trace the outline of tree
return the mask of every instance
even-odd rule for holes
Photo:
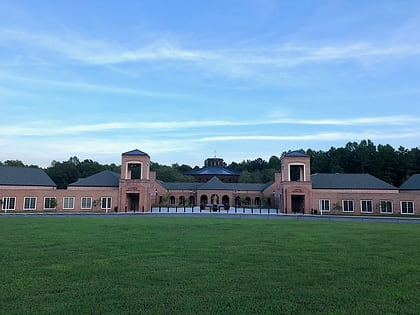
[[[18,160],[6,160],[4,163],[5,166],[16,167],[27,167],[22,161]]]
[[[56,184],[58,189],[65,189],[69,183],[76,181],[79,177],[79,173],[75,164],[68,161],[66,162],[55,162],[53,166],[48,167],[46,170],[47,173]]]

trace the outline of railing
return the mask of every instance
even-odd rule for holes
[[[231,206],[227,209],[222,205],[216,205],[208,204],[203,207],[197,206],[185,206],[181,205],[175,206],[156,206],[152,207],[151,212],[154,213],[216,213],[239,214],[266,214],[275,215],[281,214],[280,210],[276,208],[259,207],[235,206]]]

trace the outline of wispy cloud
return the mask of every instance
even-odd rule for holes
[[[194,129],[208,130],[208,128],[227,127],[259,126],[282,125],[307,125],[330,126],[401,126],[414,125],[420,123],[420,117],[402,116],[380,116],[378,117],[366,117],[347,119],[335,119],[307,120],[286,118],[271,120],[266,119],[245,121],[217,120],[201,120],[179,121],[159,121],[151,122],[147,121],[137,122],[115,122],[67,126],[63,123],[41,121],[23,125],[25,126],[7,124],[0,125],[0,133],[4,136],[56,136],[97,132],[105,132],[131,130],[150,131],[168,131]],[[277,137],[268,137],[267,140],[274,139],[282,139]]]
[[[304,43],[300,44],[289,42],[266,46],[233,48],[215,47],[208,50],[189,48],[172,40],[163,39],[148,43],[144,43],[139,47],[126,47],[118,43],[101,40],[80,38],[74,35],[62,34],[45,34],[13,29],[2,29],[0,33],[0,42],[7,43],[13,42],[39,49],[47,50],[72,60],[87,64],[100,65],[105,65],[140,62],[173,61],[179,61],[219,69],[237,71],[254,66],[265,66],[283,68],[288,68],[310,63],[315,63],[345,60],[364,60],[368,58],[389,57],[400,57],[420,54],[420,44],[414,44],[410,42],[370,42],[365,40],[350,42],[315,44]],[[194,42],[188,44],[194,47]]]
[[[82,91],[91,91],[96,93],[117,94],[134,95],[150,97],[167,98],[180,98],[187,99],[191,97],[187,95],[179,93],[173,93],[161,91],[147,90],[143,89],[114,86],[88,83],[83,81],[66,81],[54,80],[30,77],[29,76],[25,77],[11,74],[4,72],[0,72],[0,79],[5,79],[10,81],[14,81],[26,83],[30,83],[30,86],[36,85],[43,86]]]
[[[201,130],[208,130],[208,128],[228,127],[233,128],[237,127],[258,126],[305,125],[328,126],[344,127],[347,126],[366,126],[370,127],[374,126],[378,127],[385,126],[400,126],[415,125],[420,123],[420,117],[400,116],[384,116],[380,117],[373,117],[346,119],[302,120],[288,118],[273,120],[231,121],[229,120],[202,120],[180,121],[160,121],[150,122],[146,121],[138,122],[113,122],[105,123],[68,126],[64,123],[57,124],[56,122],[39,121],[31,124],[20,125],[4,124],[0,126],[0,133],[4,136],[53,136],[72,135],[89,133],[114,132],[127,130],[134,131],[147,131],[152,132],[156,131],[163,132],[168,131],[196,129]],[[268,136],[267,140],[277,139],[281,140],[281,138]],[[226,139],[231,139],[228,137],[222,137]],[[262,140],[266,136],[261,136]],[[205,138],[208,139],[217,139],[215,138]]]
[[[420,136],[420,131],[416,131],[412,132],[391,133],[379,132],[362,132],[358,133],[344,132],[338,132],[322,133],[298,135],[272,136],[260,136],[244,135],[246,136],[229,135],[205,137],[195,140],[198,142],[216,142],[239,141],[338,141],[336,140],[349,141],[355,139],[370,139],[374,140],[387,139],[395,139],[414,138]]]

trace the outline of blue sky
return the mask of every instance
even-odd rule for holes
[[[419,147],[420,133],[420,1],[363,1],[274,1],[270,0],[214,1],[16,1],[0,0],[0,160],[19,159],[28,164],[49,165],[52,160],[66,160],[71,156],[93,159],[103,163],[120,163],[120,153],[136,148],[146,151],[156,163],[201,165],[215,151],[228,162],[261,157],[265,159],[291,149],[307,148],[327,150],[332,146],[344,146],[347,142],[370,139],[377,144],[390,144],[394,146]]]

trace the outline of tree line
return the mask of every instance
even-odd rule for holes
[[[397,150],[390,145],[375,145],[371,140],[363,140],[359,143],[350,141],[343,147],[336,148],[332,147],[327,151],[307,149],[297,150],[310,156],[312,173],[368,173],[398,187],[411,175],[420,172],[420,147],[409,149],[400,146]],[[52,161],[50,166],[45,169],[47,173],[57,185],[59,189],[66,188],[68,184],[77,180],[94,174],[104,170],[108,170],[120,173],[120,165],[113,164],[101,164],[95,161],[88,159],[81,161],[75,156],[65,161]],[[281,171],[281,157],[272,155],[268,161],[261,158],[230,163],[227,167],[232,170],[241,172],[240,182],[247,183],[264,183],[274,180],[274,173]],[[157,179],[167,182],[191,182],[193,178],[184,174],[188,171],[200,169],[199,166],[192,167],[185,164],[180,165],[176,163],[169,166],[151,162],[151,171],[156,172]],[[0,163],[0,165],[26,167],[39,167],[35,165],[26,165],[20,160],[8,160]],[[291,151],[281,153],[286,154]]]

